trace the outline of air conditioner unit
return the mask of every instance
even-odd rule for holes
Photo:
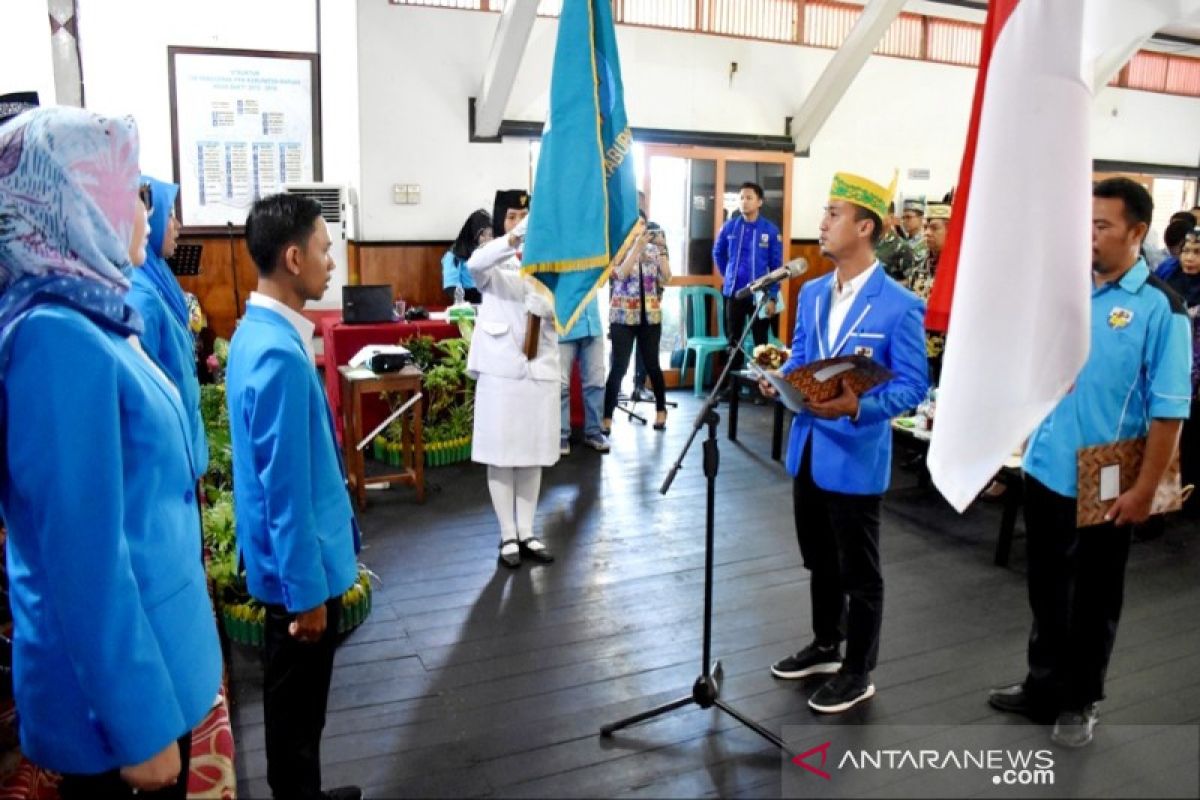
[[[310,184],[290,184],[283,187],[286,193],[310,197],[320,205],[322,210],[321,216],[326,222],[332,242],[330,253],[336,266],[329,288],[322,299],[312,304],[313,308],[341,308],[341,288],[348,283],[347,241],[354,235],[354,208],[352,192],[349,187],[335,184],[314,183]]]

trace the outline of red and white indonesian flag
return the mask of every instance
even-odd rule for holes
[[[972,115],[947,248],[939,264],[926,326],[947,332],[936,418],[928,462],[935,485],[957,510],[963,511],[1068,390],[1089,354],[1091,175],[1090,123],[1093,97],[1151,34],[1165,25],[1200,14],[1200,0],[991,0]]]

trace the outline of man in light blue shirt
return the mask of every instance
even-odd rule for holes
[[[1150,273],[1138,252],[1150,222],[1154,203],[1144,187],[1124,177],[1099,181],[1094,188],[1093,233],[1094,285],[1091,302],[1091,352],[1073,387],[1031,436],[1024,456],[1029,595],[1034,621],[1028,648],[1028,675],[1022,683],[992,690],[988,700],[994,707],[1039,719],[1056,719],[1052,740],[1063,747],[1082,747],[1090,743],[1097,718],[1096,703],[1104,697],[1104,679],[1120,616],[1131,529],[1149,517],[1154,493],[1176,448],[1182,424],[1190,412],[1191,330],[1181,299]],[[1134,485],[1116,498],[1105,525],[1076,528],[1077,454],[1081,448],[1146,436],[1145,456]]]
[[[561,378],[560,452],[565,455],[570,452],[570,387],[573,364],[578,360],[581,372],[585,417],[584,444],[601,453],[607,453],[610,449],[607,433],[602,426],[602,418],[605,383],[604,335],[598,301],[594,296],[573,326],[559,337],[559,347]]]

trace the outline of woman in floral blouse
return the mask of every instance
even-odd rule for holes
[[[668,254],[662,229],[652,223],[637,239],[623,263],[613,268],[610,277],[611,300],[609,321],[612,344],[612,364],[606,385],[603,424],[606,429],[611,428],[611,417],[616,406],[619,389],[627,371],[633,347],[636,341],[645,372],[649,376],[655,397],[656,411],[655,430],[664,430],[666,419],[665,390],[663,375],[658,362],[662,322],[661,300],[664,288],[671,276]]]

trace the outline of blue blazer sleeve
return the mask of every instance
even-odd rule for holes
[[[767,267],[767,272],[772,271],[782,266],[782,240],[780,230],[772,224],[771,236]],[[777,283],[768,288],[768,296],[775,299],[779,293],[781,284]]]
[[[312,367],[296,354],[275,349],[258,367],[262,372],[256,382],[256,393],[245,410],[255,465],[265,491],[266,525],[273,555],[276,559],[287,609],[292,612],[308,611],[325,602],[331,595],[326,575],[312,501],[303,488],[312,486],[312,446],[309,422],[312,412],[310,408],[309,375]]]
[[[728,259],[727,233],[733,221],[729,221],[722,225],[713,248],[713,260],[720,274],[724,275]]]
[[[64,336],[63,321],[33,315],[22,323],[13,346],[24,356],[13,361],[6,377],[10,419],[21,420],[23,435],[8,435],[9,469],[22,471],[26,485],[47,487],[37,528],[44,533],[38,544],[43,564],[55,565],[45,599],[59,623],[66,654],[100,727],[121,764],[139,764],[157,753],[188,728],[159,645],[143,607],[125,535],[124,477],[130,469],[120,446],[122,425],[138,424],[120,407],[116,366],[100,338],[81,321],[74,323],[80,335]],[[69,490],[70,502],[55,501],[53,494]]]
[[[857,422],[867,424],[891,419],[907,409],[914,408],[923,400],[928,389],[928,363],[925,339],[923,303],[915,302],[903,312],[897,322],[893,337],[889,367],[895,376],[876,391],[860,397],[860,408]]]

